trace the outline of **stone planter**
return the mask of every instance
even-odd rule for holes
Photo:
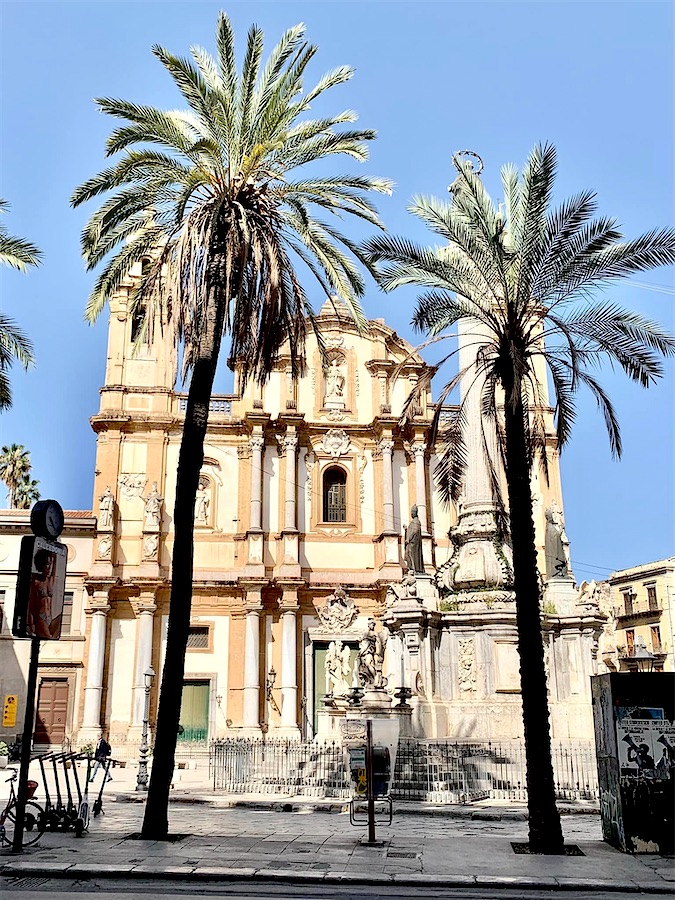
[[[6,768],[8,764],[9,758],[8,756],[0,756],[0,769],[2,769]]]

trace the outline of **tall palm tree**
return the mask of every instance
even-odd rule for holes
[[[19,483],[15,492],[16,509],[30,509],[33,504],[40,499],[40,492],[38,486],[40,481],[32,479],[27,474]]]
[[[1,447],[0,456],[0,478],[6,485],[9,491],[8,499],[10,508],[18,508],[17,493],[22,482],[28,478],[31,467],[30,454],[23,445],[13,444]]]
[[[491,200],[471,163],[455,156],[459,176],[451,187],[451,201],[417,197],[410,209],[443,241],[441,247],[423,248],[401,237],[376,236],[364,248],[379,271],[378,282],[387,292],[406,283],[426,289],[417,302],[413,323],[434,342],[449,336],[448,331],[463,318],[473,320],[479,345],[474,363],[446,384],[445,395],[464,379],[465,383],[482,386],[482,412],[496,427],[506,479],[511,536],[527,772],[530,847],[537,852],[561,853],[563,841],[555,800],[550,744],[549,718],[540,617],[540,596],[530,477],[536,460],[546,466],[545,389],[537,374],[544,359],[552,378],[558,445],[566,444],[575,418],[575,395],[580,386],[590,389],[604,416],[613,455],[621,455],[620,433],[612,403],[591,371],[604,360],[617,364],[634,380],[646,388],[662,374],[660,356],[675,353],[675,340],[654,323],[607,300],[592,301],[595,290],[617,279],[675,261],[675,230],[655,230],[625,242],[613,219],[592,218],[597,206],[594,193],[581,192],[556,209],[550,207],[556,168],[556,150],[549,145],[535,147],[521,175],[512,165],[503,168],[504,212]],[[459,424],[447,430],[440,474],[445,500],[459,498],[465,459],[460,406]]]
[[[33,365],[34,360],[32,343],[12,319],[0,312],[0,410],[10,407],[12,403],[11,390],[7,371],[15,360],[26,369]],[[23,239],[10,235],[4,225],[0,225],[0,264],[9,266],[25,272],[28,266],[36,266],[40,264],[41,251],[31,243]],[[5,213],[10,205],[4,200],[0,199],[0,213]]]
[[[332,224],[317,219],[315,210],[354,216],[381,228],[369,191],[390,193],[390,181],[367,176],[322,174],[326,166],[311,166],[337,154],[365,162],[375,132],[347,127],[357,119],[351,110],[320,118],[302,118],[320,94],[351,79],[354,70],[342,66],[324,76],[313,88],[304,93],[303,73],[318,49],[306,41],[302,24],[287,30],[262,67],[263,32],[251,26],[241,72],[236,68],[233,30],[229,18],[221,12],[217,26],[217,59],[196,46],[190,49],[192,60],[177,57],[157,45],[152,50],[169,72],[188,106],[187,111],[165,111],[120,100],[99,99],[101,110],[125,121],[108,139],[107,154],[124,153],[120,161],[77,188],[71,202],[76,206],[111,190],[115,191],[91,217],[82,235],[82,249],[89,270],[106,260],[88,303],[86,317],[93,323],[136,261],[151,260],[132,299],[132,312],[145,310],[145,326],[150,332],[158,317],[168,320],[184,349],[184,373],[191,376],[179,461],[174,516],[174,541],[169,626],[156,729],[156,747],[143,830],[144,837],[162,837],[168,830],[167,808],[179,720],[192,587],[194,511],[213,381],[223,334],[231,338],[230,356],[237,360],[244,384],[249,377],[263,384],[287,342],[295,376],[303,369],[306,317],[315,322],[296,267],[303,265],[327,294],[336,294],[346,303],[358,324],[365,323],[359,301],[365,286],[355,259],[363,259],[360,250]]]

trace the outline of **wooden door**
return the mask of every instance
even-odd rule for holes
[[[43,678],[40,683],[38,697],[36,724],[34,736],[34,742],[38,744],[61,745],[65,737],[68,704],[69,686],[67,679],[61,679]]]

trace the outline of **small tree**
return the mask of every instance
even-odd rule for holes
[[[613,455],[622,453],[619,428],[611,402],[592,371],[604,360],[617,364],[634,380],[646,388],[662,375],[661,356],[675,353],[675,339],[655,324],[608,301],[590,302],[594,292],[612,281],[675,261],[675,230],[662,228],[625,242],[613,219],[592,217],[596,209],[595,195],[581,192],[556,209],[550,209],[557,159],[553,146],[535,146],[521,175],[512,165],[503,168],[504,212],[491,200],[471,163],[454,160],[460,174],[451,188],[451,202],[418,197],[410,208],[443,242],[440,247],[425,249],[403,238],[384,236],[373,238],[365,247],[379,271],[378,282],[387,292],[406,283],[425,288],[417,303],[413,323],[433,341],[442,339],[462,317],[478,323],[476,361],[445,386],[444,397],[463,379],[469,384],[482,386],[482,409],[497,432],[506,478],[512,547],[522,702],[526,752],[530,848],[539,853],[563,853],[563,838],[555,802],[544,657],[540,618],[540,591],[531,494],[531,469],[538,458],[546,468],[546,436],[543,412],[545,392],[537,374],[538,361],[545,360],[553,383],[558,446],[567,443],[575,417],[575,396],[580,386],[589,388],[604,415]],[[466,459],[460,406],[459,424],[446,430],[444,454],[438,472],[444,499],[458,501]],[[439,403],[432,428],[438,429]]]
[[[30,453],[23,445],[12,444],[7,446],[3,446],[0,452],[0,478],[6,485],[9,491],[8,496],[10,508],[17,508],[20,486],[28,479],[31,468]]]
[[[38,487],[39,481],[26,476],[18,485],[15,492],[16,507],[19,509],[30,509],[35,502],[40,499],[40,492]]]

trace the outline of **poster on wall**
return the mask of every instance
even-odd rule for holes
[[[61,633],[66,574],[67,554],[67,545],[41,537],[23,537],[21,547],[14,617],[12,633],[17,638],[39,638],[43,640],[59,640]]]
[[[666,719],[652,718],[640,720],[626,718],[617,722],[617,742],[619,754],[619,769],[621,777],[633,777],[650,779],[659,778],[671,778],[671,768],[675,763],[675,726]]]

